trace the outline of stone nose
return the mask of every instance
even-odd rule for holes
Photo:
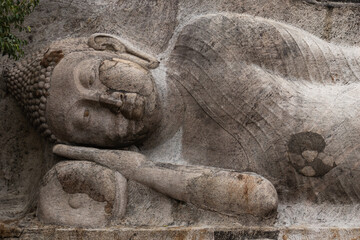
[[[116,92],[114,92],[110,94],[101,94],[99,97],[99,102],[106,105],[107,106],[119,108],[123,106],[124,93]]]

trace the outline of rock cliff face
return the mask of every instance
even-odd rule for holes
[[[187,56],[185,47],[197,50],[205,60],[213,57],[211,53],[197,48],[202,37],[209,35],[215,38],[228,39],[230,31],[223,30],[231,27],[232,17],[204,18],[196,22],[199,16],[209,16],[221,13],[242,14],[274,20],[279,28],[285,23],[308,32],[319,39],[301,43],[304,49],[306,44],[321,44],[323,40],[333,45],[339,45],[360,47],[360,1],[336,1],[288,0],[150,0],[91,0],[87,1],[73,0],[42,0],[37,8],[26,20],[25,24],[31,26],[32,32],[21,35],[30,42],[24,50],[29,54],[59,39],[85,37],[98,32],[113,34],[127,40],[146,53],[156,57],[161,63],[159,68],[152,71],[154,78],[161,82],[169,68],[183,64]],[[271,180],[279,192],[280,201],[278,218],[262,219],[224,216],[214,212],[198,209],[192,205],[171,199],[134,181],[128,181],[128,202],[125,216],[120,224],[131,226],[147,225],[156,226],[226,225],[230,226],[247,225],[271,225],[282,226],[308,224],[315,226],[357,226],[360,214],[360,190],[356,184],[360,179],[356,170],[350,174],[342,174],[348,169],[357,167],[356,156],[351,156],[351,167],[340,168],[326,175],[337,163],[324,167],[317,165],[313,167],[298,166],[295,158],[302,154],[303,159],[320,159],[319,154],[324,150],[327,139],[319,135],[296,126],[290,126],[299,130],[300,135],[293,134],[284,145],[289,151],[289,160],[284,164],[279,159],[273,164],[265,159],[261,164],[262,174]],[[9,220],[18,219],[35,211],[42,177],[62,158],[52,155],[51,146],[32,128],[6,87],[4,79],[0,80],[0,220]],[[172,156],[162,162],[182,163],[176,155],[181,147],[188,148],[183,157],[191,164],[244,170],[257,170],[234,161],[221,162],[222,152],[233,152],[233,156],[241,156],[241,152],[232,148],[238,141],[251,144],[237,133],[234,141],[225,146],[216,146],[214,152],[199,151],[215,137],[205,129],[201,129],[195,134],[189,134],[180,147],[176,136],[187,133],[185,128],[163,141],[156,154],[144,147],[144,152],[154,160],[162,161],[167,155],[163,153],[167,149],[172,149]],[[172,77],[185,88],[181,93],[188,102],[198,101],[195,93],[186,88],[192,78],[179,79],[187,75],[183,72],[179,71]],[[353,154],[348,148],[358,133],[348,129],[343,129],[339,132],[348,134],[333,154],[339,154],[341,147]],[[204,122],[211,113],[197,109],[204,107],[195,105],[194,109],[188,109],[190,113],[197,113],[198,118]],[[257,65],[271,65],[282,74],[281,63],[271,62],[271,56],[267,62],[261,62]],[[237,51],[230,51],[237,43],[223,40],[223,44],[232,44],[229,51],[239,55],[243,53],[237,45]],[[11,61],[4,57],[0,61],[0,72],[7,65],[12,65]],[[219,52],[216,56],[229,55],[217,45],[211,47]],[[207,66],[207,70],[214,77],[218,68]],[[229,132],[232,132],[230,119],[227,126],[220,126]],[[214,123],[208,123],[218,127],[216,134],[224,134],[222,129]],[[184,121],[196,121],[196,117],[186,116]],[[335,67],[336,57],[327,64]],[[360,72],[354,75],[354,81],[359,80]],[[344,119],[355,126],[354,119]],[[273,123],[277,127],[281,129],[282,123]],[[308,59],[315,56],[309,50]],[[317,66],[314,71],[321,70],[323,66]],[[256,121],[256,117],[253,113],[251,121]],[[338,127],[344,127],[339,119]],[[322,119],[316,119],[319,126]],[[274,149],[279,152],[287,150],[281,149]],[[326,76],[320,72],[317,76]],[[316,177],[315,181],[308,177]],[[320,212],[320,219],[316,218]],[[304,74],[298,71],[297,75]],[[200,139],[199,132],[203,134]],[[196,148],[192,147],[196,143]],[[293,168],[288,163],[293,164]]]

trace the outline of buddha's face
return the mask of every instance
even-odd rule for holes
[[[59,140],[79,145],[85,145],[103,147],[122,147],[144,139],[148,134],[156,128],[159,118],[159,112],[157,108],[157,94],[153,79],[148,70],[133,62],[116,58],[115,54],[95,51],[91,52],[76,52],[69,54],[57,64],[51,77],[51,84],[46,109],[46,115],[49,127]]]

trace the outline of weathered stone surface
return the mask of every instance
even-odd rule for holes
[[[133,43],[135,51],[160,60],[159,67],[149,70],[158,94],[161,112],[161,123],[136,146],[129,146],[127,150],[141,152],[151,161],[183,165],[199,165],[243,171],[253,171],[265,177],[276,186],[280,201],[277,218],[229,217],[169,198],[147,187],[133,181],[129,181],[129,201],[126,214],[120,223],[126,226],[146,225],[151,226],[217,226],[221,224],[238,228],[230,231],[219,228],[210,234],[204,229],[204,236],[197,232],[160,232],[154,231],[136,233],[139,239],[183,238],[280,239],[350,239],[359,237],[358,224],[359,220],[358,153],[358,107],[359,51],[360,9],[355,1],[288,1],[257,1],[251,0],[231,1],[43,1],[27,21],[34,31],[25,35],[31,41],[25,52],[29,53],[52,41],[65,37],[73,37],[53,47],[61,47],[65,55],[73,51],[72,45],[76,45],[78,52],[86,51],[89,34],[103,32],[113,34]],[[4,146],[0,153],[0,219],[20,218],[36,205],[40,179],[59,159],[53,156],[49,147],[31,128],[10,96],[1,78],[0,85],[0,135],[0,144]],[[121,227],[110,230],[69,230],[37,228],[26,223],[23,237],[38,239],[81,237],[85,238],[118,237],[130,238],[136,232],[116,233]],[[37,81],[31,84],[39,98],[27,110],[43,134],[51,137],[53,133],[43,114],[49,98],[41,98],[51,87],[48,72],[39,72]],[[101,77],[108,85],[117,74],[126,80],[132,70],[122,72],[114,68],[112,60],[101,66],[103,71],[112,69]],[[59,126],[57,136],[63,135],[61,140],[83,145],[107,147],[96,141],[96,132],[88,135],[93,141],[89,143],[79,138],[71,140]],[[142,117],[141,111],[133,110],[130,106],[124,107],[126,117],[138,119]],[[239,229],[240,224],[247,226],[277,226],[268,230]],[[103,105],[110,105],[122,95],[115,92],[110,98],[102,98]],[[39,61],[48,68],[54,57],[50,52]],[[68,99],[57,93],[55,103]],[[20,230],[15,226],[5,233],[13,232],[17,236]],[[120,65],[122,70],[128,64],[123,58]],[[130,102],[136,103],[136,97],[129,93]],[[83,110],[81,116],[90,116],[92,112]],[[76,207],[78,203],[75,197],[69,204]],[[105,48],[103,56],[115,53]],[[64,75],[72,73],[63,70]],[[8,62],[2,57],[1,63]]]
[[[356,181],[341,181],[348,175],[357,176],[356,170],[349,174],[350,169],[357,169],[358,159],[354,156],[348,156],[357,153],[357,135],[345,130],[348,126],[354,130],[359,128],[357,117],[357,102],[360,52],[358,48],[349,48],[328,43],[299,29],[277,22],[251,16],[228,13],[201,16],[187,25],[180,31],[168,64],[168,75],[183,87],[183,96],[189,95],[190,102],[185,96],[186,105],[190,107],[194,98],[200,109],[186,108],[183,130],[182,153],[184,158],[191,163],[204,162],[213,166],[230,166],[235,169],[255,172],[273,181],[281,198],[291,201],[310,198],[319,201],[330,201],[325,195],[336,195],[345,188],[347,202],[359,201]],[[311,161],[307,161],[303,156],[304,151],[313,151],[318,153],[317,157]],[[328,160],[323,161],[328,155],[335,159],[331,165]],[[215,141],[222,143],[230,148],[225,149]],[[193,132],[195,122],[198,130]],[[238,149],[235,153],[229,149]],[[212,156],[209,151],[216,152]],[[311,191],[307,193],[309,186]]]
[[[199,207],[230,215],[250,214],[256,216],[262,217],[271,215],[277,208],[278,200],[276,191],[272,184],[264,178],[253,173],[241,173],[233,171],[215,168],[208,168],[204,166],[184,166],[169,164],[158,164],[148,161],[144,155],[130,151],[110,150],[104,150],[63,145],[57,145],[53,149],[54,153],[70,159],[86,159],[108,167],[121,173],[128,179],[136,181],[152,188],[175,199],[193,204]]]
[[[329,0],[331,1],[325,0],[305,0],[308,2],[312,4],[314,4],[326,6],[330,8],[339,7],[351,6],[355,7],[359,7],[360,5],[360,1],[358,0]]]
[[[69,161],[59,163],[52,168],[45,176],[40,188],[39,199],[37,210],[37,216],[43,223],[64,225],[82,227],[102,227],[118,221],[124,216],[127,202],[127,181],[122,175],[107,168],[88,162],[82,161],[74,162]]]
[[[315,228],[273,228],[269,227],[259,228],[228,228],[216,227],[212,228],[206,227],[173,227],[143,228],[133,228],[121,227],[102,229],[94,229],[58,228],[53,226],[43,227],[36,227],[26,230],[21,233],[17,233],[8,226],[3,226],[0,231],[7,232],[7,236],[11,238],[31,240],[36,239],[44,240],[67,239],[85,239],[89,240],[122,239],[139,239],[160,240],[171,239],[194,240],[246,240],[285,240],[289,239],[293,240],[312,239],[333,239],[337,240],[344,239],[358,239],[360,232],[360,228],[323,228],[319,229]]]

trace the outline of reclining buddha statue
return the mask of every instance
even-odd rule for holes
[[[200,16],[191,20],[175,34],[168,48],[161,56],[161,62],[120,37],[107,34],[94,34],[87,38],[75,38],[58,41],[9,68],[6,74],[6,82],[9,90],[23,108],[28,118],[41,134],[54,144],[53,153],[68,159],[55,165],[44,177],[40,192],[37,214],[43,222],[67,225],[96,227],[108,225],[124,217],[127,203],[127,179],[136,181],[170,197],[207,210],[230,216],[250,214],[262,218],[275,215],[278,202],[305,199],[315,202],[359,202],[360,191],[356,181],[360,180],[358,158],[358,133],[360,129],[358,105],[360,66],[360,49],[331,44],[297,28],[279,22],[247,15],[221,13]]]

